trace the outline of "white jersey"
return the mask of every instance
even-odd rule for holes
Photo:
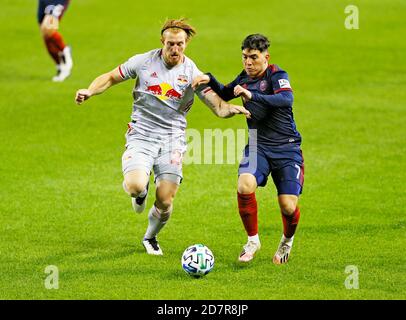
[[[184,62],[170,69],[167,68],[164,62],[161,49],[156,49],[146,53],[133,56],[126,62],[119,66],[120,75],[124,79],[134,78],[136,81],[133,91],[134,102],[131,118],[133,122],[136,122],[136,130],[146,135],[155,134],[161,135],[184,134],[186,127],[186,120],[185,116],[192,106],[194,99],[194,94],[191,84],[193,79],[202,73],[196,66],[193,61],[185,56]]]

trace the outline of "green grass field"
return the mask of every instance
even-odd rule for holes
[[[405,1],[355,1],[260,1],[249,3],[238,0],[204,4],[200,1],[178,1],[175,5],[168,2],[73,0],[62,22],[61,30],[73,50],[75,67],[72,76],[62,84],[51,83],[54,68],[42,42],[36,22],[36,1],[3,0],[0,14],[2,41],[0,53],[0,299],[406,299],[406,293],[406,194],[404,190],[406,155],[406,74],[404,25]],[[271,60],[288,71],[295,94],[294,113],[298,128],[302,135],[306,168],[304,192],[300,201],[302,216],[289,265],[275,266],[271,261],[281,235],[282,225],[273,183],[257,191],[262,250],[249,266],[241,266],[236,261],[246,236],[238,214],[236,197],[237,165],[184,165],[184,180],[176,198],[174,215],[159,237],[164,257],[152,257],[145,254],[141,242],[147,223],[147,213],[135,216],[127,195],[122,191],[121,156],[124,149],[124,135],[131,110],[133,81],[128,81],[78,107],[74,102],[75,91],[88,85],[98,75],[114,68],[131,56],[160,46],[159,31],[165,17],[188,16],[199,32],[185,53],[204,71],[212,71],[223,83],[232,80],[241,70],[240,43],[247,34],[261,32],[271,37]],[[181,270],[180,260],[183,249],[194,243],[203,243],[212,249],[216,259],[215,269],[206,277],[195,281]],[[223,120],[216,117],[197,99],[188,117],[188,127],[196,129],[244,129],[246,125],[242,117]],[[349,3],[359,6],[360,30],[348,30],[344,28],[345,8]],[[44,284],[48,264],[59,267],[59,290],[47,290]],[[359,289],[347,290],[344,284],[348,264],[359,268]]]

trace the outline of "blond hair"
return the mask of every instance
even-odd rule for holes
[[[187,19],[185,18],[182,18],[178,19],[167,19],[164,24],[161,30],[161,37],[165,31],[169,29],[173,32],[178,32],[182,30],[186,33],[187,37],[186,41],[189,41],[196,33],[196,32],[195,28],[185,21],[187,21]]]

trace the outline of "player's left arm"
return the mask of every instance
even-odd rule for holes
[[[237,84],[239,80],[239,76],[234,80],[230,84],[224,85],[217,80],[211,73],[207,73],[199,75],[193,79],[192,87],[194,91],[199,85],[206,84],[225,101],[229,101],[235,98],[234,92],[234,88]]]
[[[242,106],[234,105],[227,102],[227,98],[222,96],[221,92],[216,92],[209,86],[206,84],[210,83],[210,76],[205,75],[194,65],[192,77],[193,81],[192,82],[191,87],[197,95],[202,102],[217,116],[223,118],[228,118],[233,116],[236,114],[244,114],[248,119],[251,115],[249,111]]]
[[[223,118],[228,118],[233,116],[236,114],[243,114],[248,118],[252,117],[251,116],[250,112],[242,106],[230,104],[222,99],[220,96],[209,87],[205,86],[199,86],[195,92],[203,103],[210,108],[211,111],[217,116]]]

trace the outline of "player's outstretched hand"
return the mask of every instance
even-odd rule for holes
[[[91,92],[87,89],[79,89],[76,93],[75,101],[78,105],[82,104],[85,100],[87,100],[92,96]]]
[[[208,84],[210,81],[209,75],[203,74],[194,78],[192,82],[192,89],[195,90],[196,90],[197,87],[202,84]]]
[[[251,117],[251,113],[246,109],[242,106],[234,105],[230,105],[230,112],[233,114],[244,114],[246,118],[250,119]]]
[[[241,96],[247,100],[251,100],[252,96],[251,92],[248,90],[243,88],[242,86],[238,85],[234,87],[234,94],[236,97]]]

